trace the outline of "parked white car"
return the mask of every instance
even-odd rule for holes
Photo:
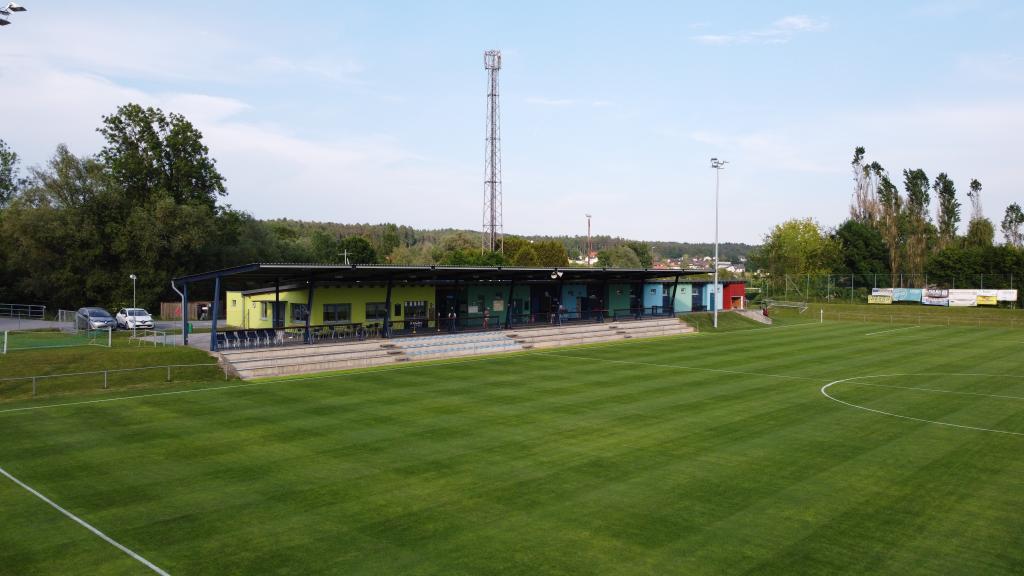
[[[115,317],[116,323],[118,328],[129,329],[151,329],[155,326],[152,317],[145,309],[135,308],[122,308],[117,313]]]

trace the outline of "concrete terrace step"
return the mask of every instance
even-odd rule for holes
[[[352,353],[362,351],[379,350],[381,346],[381,340],[369,340],[365,341],[346,342],[305,345],[289,345],[257,348],[225,349],[220,350],[223,357],[231,362],[260,358],[275,358],[298,357],[335,353]]]
[[[439,335],[428,337],[404,338],[394,340],[393,343],[404,352],[406,358],[413,360],[445,358],[481,354],[487,354],[522,349],[518,343],[507,337],[505,333],[495,331],[467,334],[459,334]]]
[[[243,368],[237,368],[238,375],[244,379],[263,377],[282,376],[348,369],[362,368],[381,365],[392,364],[403,359],[390,356],[377,356],[375,357],[363,357],[344,360],[327,360],[301,363],[297,364],[273,365]]]
[[[273,357],[257,358],[241,360],[229,360],[236,370],[241,370],[269,366],[290,366],[299,365],[310,362],[341,361],[348,361],[356,359],[373,358],[384,358],[393,357],[394,353],[390,350],[379,348],[375,350],[370,350],[326,353],[312,353],[301,356]]]

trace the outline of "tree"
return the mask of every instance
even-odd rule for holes
[[[562,267],[568,265],[568,254],[566,249],[563,244],[553,240],[544,240],[546,241],[535,242],[532,246],[537,256],[537,265],[544,267]]]
[[[993,224],[988,218],[978,218],[972,219],[969,225],[967,234],[965,238],[965,245],[968,247],[992,247],[994,243],[995,230]]]
[[[976,179],[972,179],[969,186],[970,188],[968,195],[972,203],[972,211],[971,220],[983,218],[981,199],[982,185],[980,181]]]
[[[344,262],[347,254],[347,260],[349,264],[374,264],[377,260],[376,252],[368,240],[360,236],[351,236],[337,241],[336,248],[340,254],[337,261]]]
[[[179,114],[165,114],[161,109],[131,104],[120,106],[114,114],[103,117],[103,125],[97,129],[105,138],[106,145],[99,154],[111,176],[121,187],[126,197],[132,201],[144,201],[155,193],[166,193],[178,204],[194,202],[213,208],[218,197],[226,194],[223,176],[217,171],[215,160],[210,157],[208,148],[202,143],[202,135],[189,121]]]
[[[897,271],[901,263],[902,249],[902,236],[904,228],[902,224],[903,202],[898,189],[883,170],[880,174],[877,192],[881,210],[880,232],[889,252],[889,271]]]
[[[878,180],[882,172],[881,167],[876,161],[868,164],[864,163],[865,148],[860,146],[855,148],[854,157],[851,164],[853,170],[855,186],[851,206],[851,218],[863,223],[874,224],[881,216],[881,208],[877,194]]]
[[[536,251],[532,245],[528,244],[523,246],[513,254],[511,262],[514,266],[521,267],[536,267],[540,265],[540,260]]]
[[[944,173],[940,173],[935,180],[933,186],[938,202],[938,209],[937,218],[939,245],[940,249],[952,244],[956,237],[957,226],[961,219],[960,210],[961,206],[956,197],[956,190],[954,182]]]
[[[602,267],[617,268],[629,268],[634,269],[643,267],[635,251],[624,245],[620,245],[608,249],[599,251],[598,254],[598,266]]]
[[[913,274],[922,274],[927,254],[927,243],[930,220],[928,209],[930,203],[929,180],[925,172],[920,169],[903,171],[906,200],[905,206],[907,231],[906,242],[906,263],[907,271]]]
[[[772,275],[778,277],[788,274],[820,274],[830,272],[833,265],[837,263],[839,255],[839,242],[831,236],[824,233],[819,224],[810,218],[789,220],[774,227],[770,233],[765,236],[763,244],[756,257],[757,263]]]
[[[0,209],[6,206],[13,198],[16,194],[22,182],[19,176],[19,166],[20,160],[18,154],[11,149],[4,140],[0,139]]]
[[[1004,217],[1001,224],[1001,228],[1006,244],[1020,248],[1024,239],[1024,235],[1022,235],[1021,228],[1024,223],[1024,212],[1017,203],[1011,203],[1006,209]]]
[[[633,251],[637,257],[641,268],[650,268],[653,263],[653,257],[651,251],[650,245],[646,243],[638,241],[626,241],[623,245]]]
[[[889,252],[882,235],[877,228],[851,218],[846,221],[835,231],[834,236],[838,242],[841,252],[840,257],[846,271],[856,274],[887,274],[891,271],[888,266]]]

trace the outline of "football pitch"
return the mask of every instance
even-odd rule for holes
[[[1021,574],[1024,568],[1024,330],[843,322],[829,322],[542,351],[276,381],[211,383],[208,387],[124,392],[125,397],[92,395],[0,404],[0,574],[687,574]]]

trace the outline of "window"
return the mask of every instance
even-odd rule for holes
[[[270,317],[270,313],[272,309],[272,302],[260,302],[260,320],[266,320]]]
[[[351,304],[324,304],[323,309],[323,321],[325,324],[330,323],[347,323],[351,322]]]
[[[308,315],[307,304],[292,303],[292,322],[305,322]]]
[[[375,303],[367,303],[365,309],[366,312],[365,317],[367,322],[383,321],[387,315],[386,303],[382,302]]]

